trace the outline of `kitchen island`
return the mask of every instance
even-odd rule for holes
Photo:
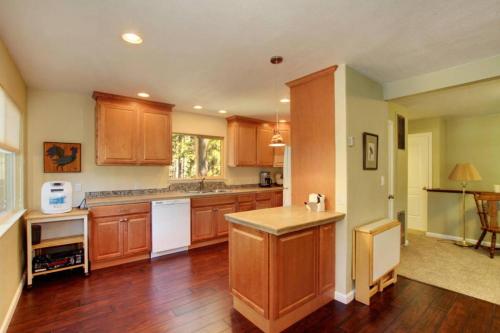
[[[291,207],[280,207],[228,214],[224,215],[229,224],[229,251],[230,287],[233,297],[233,307],[244,316],[265,332],[280,332],[334,299],[335,263],[335,222],[342,220],[345,214],[333,212],[309,212],[302,206]]]

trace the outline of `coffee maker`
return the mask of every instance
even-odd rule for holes
[[[271,187],[272,185],[271,173],[267,171],[263,171],[261,172],[260,173],[260,181],[259,186],[262,187]]]

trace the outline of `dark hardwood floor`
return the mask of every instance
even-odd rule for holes
[[[228,249],[225,245],[192,251],[188,254],[183,254],[96,271],[86,278],[75,272],[62,273],[36,279],[32,289],[23,292],[8,332],[260,332],[257,328],[231,308],[231,299],[228,289]],[[371,307],[355,302],[346,305],[336,302],[330,303],[291,327],[286,332],[500,332],[500,306],[449,291],[406,279],[401,277],[397,284],[374,297]]]

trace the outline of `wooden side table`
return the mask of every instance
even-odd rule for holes
[[[56,214],[45,214],[39,211],[32,211],[25,217],[26,221],[27,247],[27,286],[28,288],[32,286],[33,277],[76,268],[82,267],[86,276],[89,272],[88,257],[88,210],[74,209],[71,211],[66,213]],[[84,260],[82,264],[73,265],[34,273],[33,270],[33,252],[36,250],[58,246],[68,245],[82,243],[83,245]],[[79,235],[73,235],[62,237],[44,239],[43,238],[39,244],[32,244],[32,224],[42,224],[72,221],[74,220],[81,220],[83,227],[83,233]]]

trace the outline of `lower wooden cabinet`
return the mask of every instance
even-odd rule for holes
[[[228,234],[228,224],[224,217],[225,214],[236,212],[248,211],[258,209],[282,206],[282,189],[274,191],[267,191],[236,195],[227,195],[205,196],[191,199],[191,238],[192,248],[211,244],[226,241]]]
[[[228,224],[224,217],[225,214],[236,212],[236,196],[216,196],[212,197],[195,198],[191,200],[191,239],[192,243],[196,243],[209,241],[213,241],[219,239],[225,240],[227,238],[228,230]]]
[[[92,269],[97,269],[142,259],[149,258],[151,249],[151,221],[150,208],[149,204],[131,204],[129,205],[116,205],[95,207],[90,210],[91,221],[90,226],[90,257]]]

